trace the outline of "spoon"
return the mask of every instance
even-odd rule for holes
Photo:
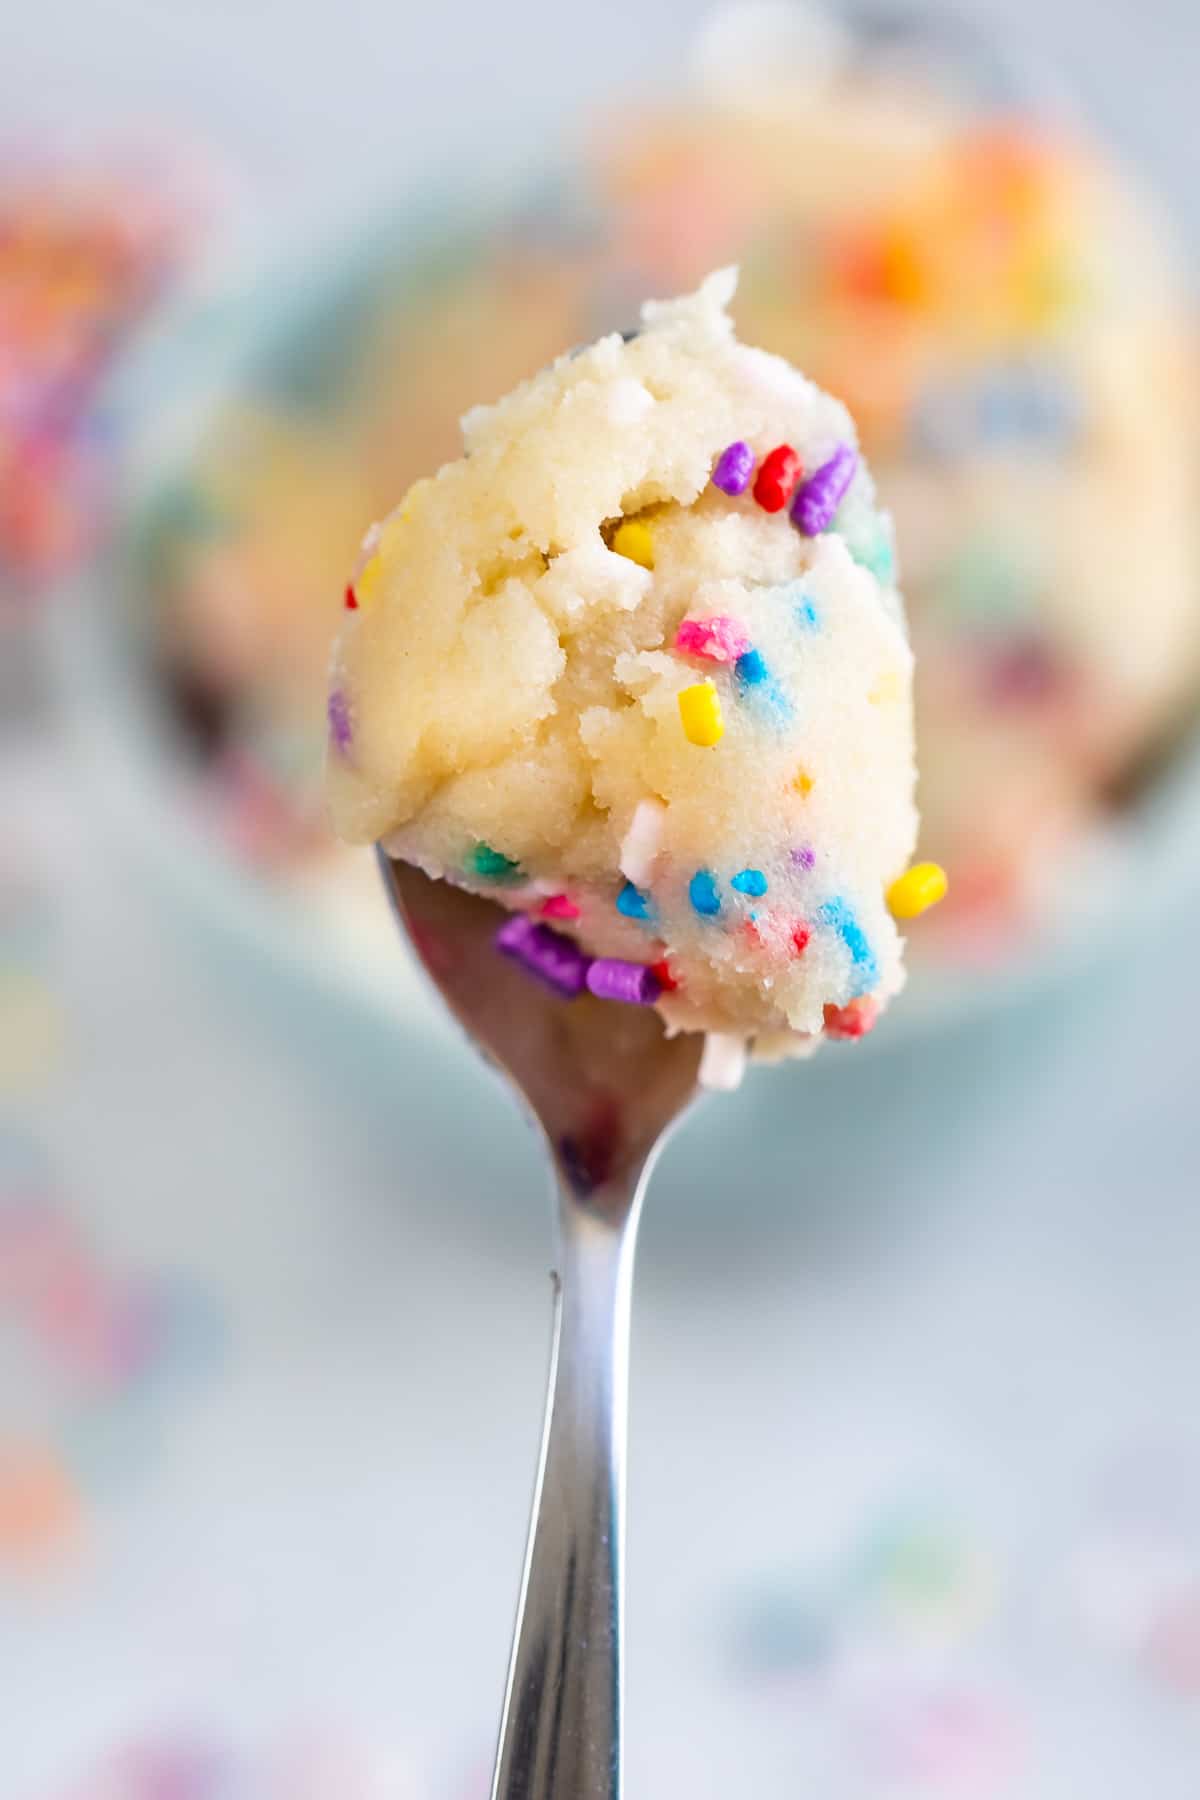
[[[619,1800],[622,1783],[622,1642],[625,1470],[630,1302],[637,1227],[649,1174],[667,1135],[695,1096],[702,1040],[693,1034],[668,1039],[655,1010],[582,996],[568,1003],[496,952],[493,938],[506,915],[494,905],[391,859],[379,849],[380,870],[401,928],[448,1007],[486,1058],[507,1077],[545,1139],[557,1198],[559,1249],[545,1418],[491,1800]]]

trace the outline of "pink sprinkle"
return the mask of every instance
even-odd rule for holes
[[[815,862],[815,853],[811,846],[805,845],[791,850],[791,861],[797,866],[806,870],[812,869]]]
[[[540,906],[540,914],[547,918],[574,920],[580,917],[580,907],[564,893],[548,896]]]
[[[703,619],[685,619],[677,629],[674,647],[683,653],[720,663],[734,663],[750,648],[750,639],[738,622],[729,616],[719,615]]]

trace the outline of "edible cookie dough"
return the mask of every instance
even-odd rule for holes
[[[463,420],[466,455],[421,482],[367,539],[349,587],[329,692],[329,785],[336,828],[352,842],[382,840],[390,853],[522,914],[501,933],[500,947],[561,990],[657,1005],[671,1029],[703,1030],[766,1055],[798,1052],[823,1034],[860,1037],[904,980],[897,923],[941,896],[945,879],[932,864],[908,868],[916,831],[910,652],[895,578],[889,518],[879,511],[848,412],[780,358],[739,344],[726,311],[737,279],[729,269],[710,276],[693,296],[645,305],[640,334],[603,337]]]

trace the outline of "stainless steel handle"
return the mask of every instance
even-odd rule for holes
[[[561,1175],[561,1260],[556,1292],[546,1416],[491,1800],[620,1800],[622,1758],[622,1631],[625,1479],[630,1303],[637,1226],[648,1169],[642,1169],[627,1191],[604,1190],[579,1200]]]

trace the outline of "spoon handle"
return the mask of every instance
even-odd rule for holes
[[[629,1192],[606,1191],[581,1202],[561,1176],[561,1263],[556,1289],[546,1416],[491,1800],[620,1800],[622,1756],[622,1627],[626,1441],[630,1300],[636,1235],[645,1170],[632,1177]]]

